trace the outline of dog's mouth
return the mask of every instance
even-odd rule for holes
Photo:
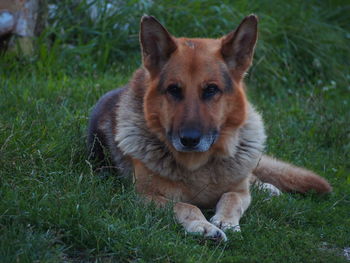
[[[212,145],[216,142],[218,135],[218,131],[213,129],[210,133],[202,134],[198,129],[186,129],[184,130],[180,130],[180,132],[176,133],[171,132],[171,131],[166,134],[173,147],[179,152],[205,152],[209,150]]]

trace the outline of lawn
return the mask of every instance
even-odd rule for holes
[[[344,248],[350,247],[350,8],[348,1],[276,1],[213,1],[108,1],[119,5],[106,9],[91,19],[91,2],[66,1],[48,1],[58,6],[50,15],[48,28],[37,41],[37,48],[33,57],[16,56],[10,53],[0,56],[0,262],[246,262],[348,262],[344,256]],[[333,193],[322,196],[312,193],[306,195],[290,194],[269,198],[266,193],[252,189],[253,202],[241,221],[242,233],[228,233],[229,242],[216,243],[197,236],[189,235],[175,221],[170,208],[161,211],[150,205],[144,205],[135,193],[130,179],[121,177],[113,171],[101,173],[94,171],[86,149],[86,132],[89,113],[99,97],[107,91],[126,83],[140,63],[138,36],[139,19],[145,13],[155,15],[175,36],[218,37],[234,29],[245,15],[256,13],[260,19],[260,34],[253,65],[246,79],[249,98],[263,114],[268,135],[267,153],[313,170],[329,180],[333,187]],[[214,211],[205,211],[209,217]]]

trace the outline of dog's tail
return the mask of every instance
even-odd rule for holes
[[[253,172],[256,177],[263,182],[271,184],[275,186],[281,190],[287,192],[296,192],[305,193],[311,190],[313,190],[319,193],[328,193],[332,191],[332,188],[328,182],[323,178],[309,170],[303,168],[297,167],[282,161],[277,160],[269,156],[263,155],[258,165]]]

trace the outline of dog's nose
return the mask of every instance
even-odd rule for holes
[[[181,144],[186,147],[190,147],[192,148],[198,145],[200,141],[201,137],[201,133],[199,130],[195,129],[188,129],[184,130],[181,130],[179,134],[180,138]]]

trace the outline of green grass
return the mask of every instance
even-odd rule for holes
[[[36,55],[31,58],[19,58],[9,53],[0,58],[0,262],[77,262],[81,261],[122,262],[347,262],[342,255],[342,248],[350,246],[350,17],[350,6],[344,1],[242,1],[194,1],[169,1],[154,4],[150,1],[125,1],[109,16],[103,15],[99,21],[92,21],[86,12],[87,3],[73,4],[69,1],[57,1],[59,8],[46,31],[38,41]],[[88,115],[95,102],[103,93],[127,82],[132,73],[140,65],[140,58],[137,35],[140,16],[145,13],[155,15],[177,36],[217,37],[232,30],[246,14],[255,13],[260,17],[260,36],[253,66],[247,78],[249,98],[263,113],[269,138],[267,152],[296,164],[310,168],[328,179],[334,187],[334,192],[326,196],[311,194],[304,196],[287,194],[267,200],[264,193],[253,190],[253,203],[241,220],[242,234],[228,234],[229,242],[218,244],[188,234],[175,222],[170,209],[160,210],[144,205],[135,194],[130,180],[109,173],[99,174],[93,172],[87,158],[85,143]]]

